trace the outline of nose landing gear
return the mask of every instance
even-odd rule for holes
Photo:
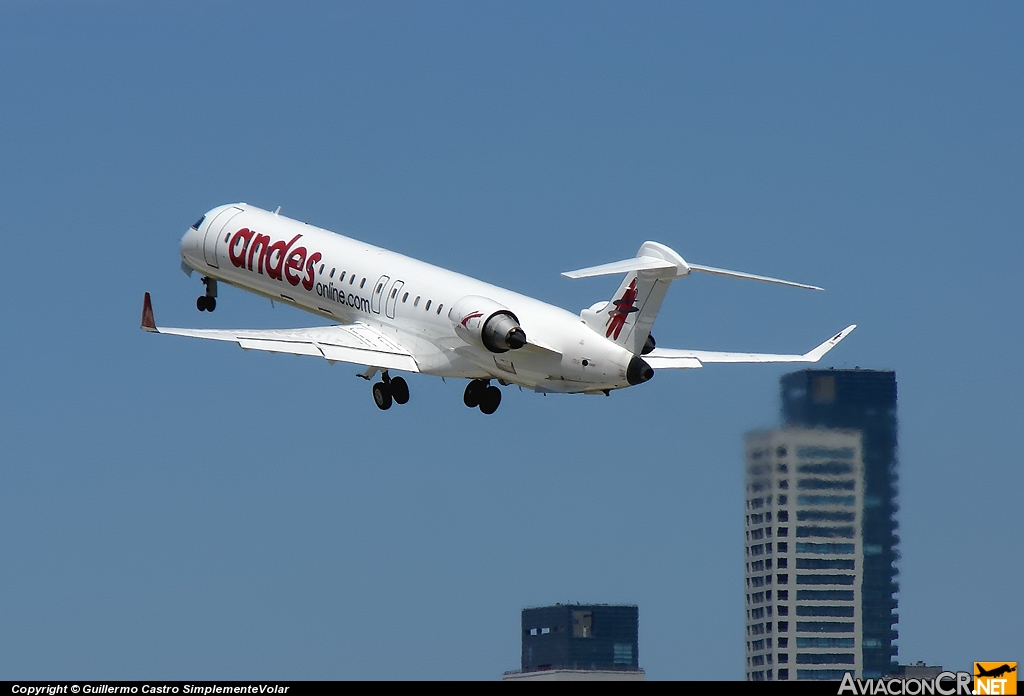
[[[467,386],[464,395],[464,402],[467,407],[472,408],[479,408],[482,413],[490,415],[494,413],[500,404],[501,398],[501,392],[496,386],[490,386],[488,380],[474,379]]]
[[[207,311],[212,312],[216,309],[217,283],[215,279],[208,277],[204,277],[201,282],[206,286],[206,290],[205,294],[198,297],[196,303],[198,311]]]
[[[408,403],[410,396],[409,389],[406,381],[401,377],[390,378],[387,371],[382,371],[382,381],[374,384],[372,388],[372,392],[375,404],[382,410],[386,410],[390,408],[393,402],[402,405]]]

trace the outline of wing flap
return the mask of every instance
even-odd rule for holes
[[[644,360],[654,369],[689,368],[699,367],[707,363],[790,363],[799,362],[814,363],[818,361],[856,328],[856,325],[851,325],[805,354],[798,355],[707,351],[658,348],[644,356]]]
[[[279,353],[289,353],[299,355],[305,355],[317,357],[324,357],[322,353],[315,344],[296,341],[287,341],[252,339],[250,338],[238,338],[236,342],[245,350],[258,350]]]

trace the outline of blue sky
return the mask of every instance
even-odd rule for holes
[[[1,2],[0,7],[0,201],[4,216],[0,354],[0,678],[496,678],[519,665],[519,609],[559,601],[635,603],[640,607],[640,662],[652,680],[743,676],[742,434],[778,423],[778,366],[719,366],[657,375],[653,382],[606,397],[548,397],[509,390],[493,418],[461,406],[462,384],[414,376],[410,405],[380,413],[355,368],[139,332],[142,292],[152,291],[158,320],[170,326],[305,326],[317,319],[226,288],[213,315],[194,310],[199,281],[178,271],[177,241],[190,223],[215,204],[246,201],[578,310],[611,295],[618,279],[566,280],[558,272],[631,256],[646,238],[669,244],[691,261],[824,285],[824,294],[705,276],[674,285],[654,329],[660,346],[802,352],[851,322],[860,327],[826,359],[828,366],[895,369],[900,386],[900,657],[964,669],[974,660],[1023,659],[1021,469],[1024,220],[1024,9],[1020,4],[660,3],[251,3]]]

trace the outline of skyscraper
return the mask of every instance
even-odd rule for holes
[[[746,675],[748,679],[839,679],[846,670],[868,678],[881,676],[895,670],[896,638],[895,562],[898,557],[896,529],[896,386],[894,373],[862,370],[805,370],[782,377],[783,429],[747,434],[745,514]]]
[[[781,379],[783,427],[855,429],[862,433],[864,492],[861,526],[863,536],[862,625],[863,659],[863,677],[870,678],[886,675],[897,666],[894,659],[898,649],[893,643],[899,636],[894,626],[898,621],[896,593],[899,588],[896,581],[899,538],[896,533],[897,491],[898,476],[897,461],[897,385],[894,371],[854,370],[804,370],[786,375]]]
[[[751,680],[841,679],[844,671],[862,673],[862,645],[858,629],[861,619],[862,546],[858,526],[862,487],[861,435],[858,431],[787,429],[746,435],[745,580],[747,678]]]

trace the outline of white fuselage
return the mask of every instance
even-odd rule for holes
[[[586,326],[577,315],[530,297],[245,204],[220,206],[207,213],[199,227],[189,229],[181,240],[181,254],[187,266],[210,278],[286,303],[341,324],[363,322],[392,337],[414,355],[420,372],[443,377],[492,378],[545,392],[597,392],[629,386],[626,369],[635,355]],[[519,349],[496,353],[463,339],[454,328],[462,318],[448,314],[466,296],[485,297],[513,312],[530,342]]]

